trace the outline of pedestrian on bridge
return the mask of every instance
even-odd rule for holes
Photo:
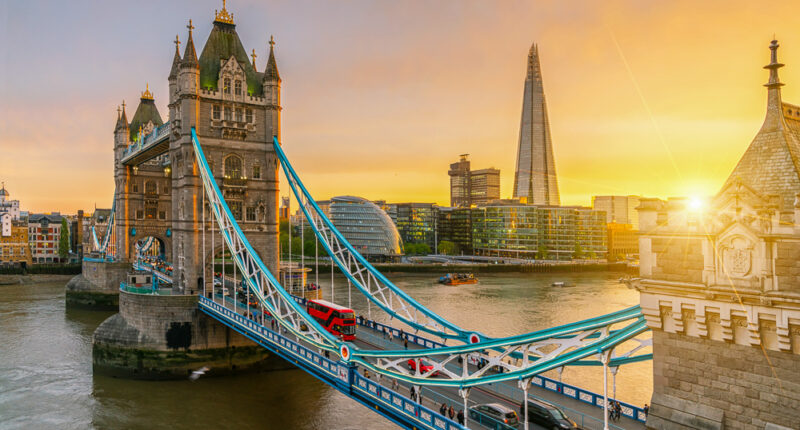
[[[388,330],[388,335],[390,342],[393,342],[393,332],[392,334],[393,330],[391,329]]]
[[[442,403],[439,409],[440,416],[441,415],[445,417],[447,416],[447,405],[444,403]]]
[[[383,338],[386,339],[387,337],[387,330],[385,327],[382,332]]]
[[[407,349],[408,349],[408,341],[407,337],[404,337],[404,348]]]
[[[449,408],[448,414],[450,419],[453,420],[455,417],[455,411],[452,405]]]
[[[399,383],[397,379],[393,379],[392,382],[392,388],[394,391],[398,391],[399,389]]]
[[[457,420],[460,425],[464,425],[464,414],[463,409],[459,409],[458,413],[457,414]]]
[[[412,385],[410,388],[410,394],[409,396],[412,401],[414,401],[416,397],[416,394],[414,386]]]

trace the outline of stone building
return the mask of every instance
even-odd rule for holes
[[[62,222],[63,217],[57,213],[51,214],[33,214],[29,216],[28,223],[28,236],[32,259],[33,263],[56,263],[61,262],[58,252],[61,234]]]
[[[28,264],[32,263],[31,251],[28,238],[28,225],[23,221],[11,220],[12,216],[8,213],[2,213],[0,216],[0,221],[3,225],[2,232],[0,232],[0,265],[11,264],[18,264],[23,263]]]
[[[115,135],[115,174],[117,194],[116,246],[128,261],[134,259],[136,243],[150,236],[155,237],[164,249],[165,258],[174,264],[174,286],[177,292],[195,293],[202,288],[203,267],[201,223],[203,218],[203,197],[191,139],[191,128],[195,127],[210,167],[231,210],[248,239],[267,266],[277,274],[278,266],[278,163],[272,147],[273,137],[280,137],[280,94],[281,82],[274,53],[274,41],[270,39],[269,56],[262,72],[258,72],[255,51],[249,57],[237,33],[233,17],[224,6],[214,17],[212,30],[198,57],[193,40],[193,27],[190,19],[183,56],[178,39],[169,75],[169,122],[163,124],[149,89],[143,93],[133,119],[128,124],[124,107],[119,115]],[[161,156],[133,166],[121,162],[128,148],[134,147],[149,135],[169,132],[168,147]],[[212,214],[206,209],[207,231],[211,226]],[[212,252],[222,252],[219,245],[215,251],[208,250],[205,261],[210,262]]]
[[[782,102],[778,76],[777,41],[772,41],[767,88],[767,113],[762,127],[719,192],[704,210],[693,210],[683,198],[669,200],[643,199],[640,208],[640,278],[633,283],[641,291],[641,307],[653,334],[654,389],[647,427],[655,429],[771,429],[798,428],[800,414],[800,107]]]

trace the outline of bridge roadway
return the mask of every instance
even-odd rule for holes
[[[594,430],[603,429],[603,409],[532,384],[529,390],[529,397],[546,401],[559,407],[582,428]],[[472,388],[469,395],[468,403],[469,407],[479,404],[490,403],[499,403],[510,408],[519,414],[519,410],[523,393],[513,382],[502,382]],[[405,346],[399,336],[393,336],[392,340],[385,338],[380,331],[358,324],[356,338],[352,343],[359,348],[374,350],[401,349]],[[423,405],[437,412],[443,402],[449,407],[452,405],[456,412],[463,407],[463,401],[456,388],[444,387],[422,387]],[[609,428],[614,429],[639,430],[645,428],[644,423],[627,417],[623,415],[618,422],[609,421]],[[370,378],[385,387],[392,388],[391,379],[376,380],[377,376],[370,371]],[[410,395],[410,384],[400,382],[400,394]],[[246,315],[247,307],[240,302],[236,306],[239,314]],[[411,349],[423,349],[421,345],[409,341],[408,346]],[[225,302],[232,310],[234,301],[231,297],[226,297]],[[478,428],[473,421],[469,420],[469,428]],[[542,428],[531,423],[529,429],[537,429]],[[222,296],[216,293],[215,301],[219,302]],[[358,373],[363,376],[364,369],[359,368]],[[233,281],[226,277],[226,286]],[[458,364],[452,363],[453,369],[458,369]],[[475,369],[475,365],[470,364],[471,369]],[[522,422],[518,428],[523,429]],[[270,327],[269,323],[264,324]]]

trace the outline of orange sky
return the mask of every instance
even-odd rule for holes
[[[275,34],[277,59],[283,82],[283,141],[285,150],[316,199],[346,194],[390,201],[432,201],[449,204],[447,166],[462,153],[470,153],[473,168],[501,168],[503,198],[511,195],[527,51],[532,42],[538,42],[563,204],[589,204],[592,194],[638,194],[657,197],[715,193],[757,131],[765,113],[768,43],[774,32],[780,41],[784,101],[800,103],[800,34],[795,17],[800,16],[799,2],[641,2],[310,2],[280,1],[268,3],[229,0],[246,51],[255,48],[263,69],[269,34]],[[117,105],[124,97],[133,108],[147,81],[163,116],[166,112],[167,80],[176,32],[185,40],[185,22],[193,17],[198,52],[208,35],[217,1],[185,1],[163,6],[157,3],[63,5],[58,2],[4,2],[0,7],[0,61],[5,74],[0,85],[0,178],[25,210],[65,212],[111,206],[112,137]]]

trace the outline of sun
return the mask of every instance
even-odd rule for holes
[[[705,199],[699,196],[695,195],[689,197],[688,205],[688,209],[694,212],[702,212],[705,206]]]

